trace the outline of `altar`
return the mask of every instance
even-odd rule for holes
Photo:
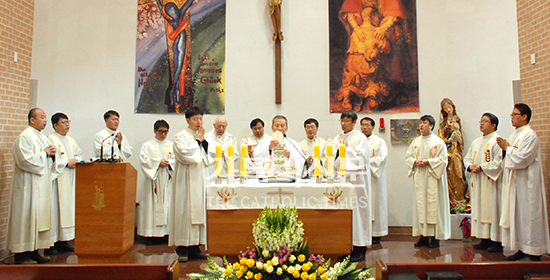
[[[317,254],[348,254],[352,246],[352,209],[355,202],[353,184],[318,184],[311,180],[304,180],[297,182],[264,182],[257,179],[248,179],[246,184],[229,184],[225,181],[221,184],[210,183],[206,188],[207,200],[207,240],[209,253],[213,255],[235,255],[249,248],[254,248],[254,241],[252,233],[252,225],[264,207],[274,208],[288,206],[297,208],[299,217],[303,223],[304,237],[308,242],[310,252]]]

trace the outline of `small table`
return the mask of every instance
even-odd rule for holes
[[[252,233],[252,225],[266,205],[273,209],[279,207],[289,206],[298,208],[299,219],[304,223],[304,237],[308,241],[310,253],[319,254],[349,254],[352,244],[352,209],[355,202],[353,184],[317,184],[309,180],[300,181],[295,183],[263,183],[256,179],[248,179],[247,184],[229,184],[225,181],[221,184],[209,184],[206,189],[207,195],[207,212],[208,252],[213,255],[235,255],[249,248],[254,248],[254,241]]]

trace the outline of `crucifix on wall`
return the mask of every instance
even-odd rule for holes
[[[275,104],[281,104],[281,42],[284,38],[282,34],[281,27],[281,8],[282,0],[267,0],[270,8],[270,14],[274,30],[273,37],[273,41],[275,41]]]

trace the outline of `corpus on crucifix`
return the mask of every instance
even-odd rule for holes
[[[281,104],[281,42],[284,38],[282,34],[281,27],[281,10],[282,0],[267,0],[270,8],[270,14],[274,30],[273,37],[273,41],[275,41],[275,75],[276,91],[275,104]]]

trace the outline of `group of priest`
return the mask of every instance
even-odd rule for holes
[[[465,159],[471,190],[472,216],[472,235],[482,240],[475,248],[500,253],[504,245],[518,251],[508,260],[540,260],[541,255],[550,251],[547,216],[538,137],[529,126],[531,111],[526,104],[516,104],[512,114],[512,124],[516,129],[509,142],[497,135],[498,118],[489,112],[483,115],[480,122],[481,137],[473,142]],[[153,129],[155,137],[141,146],[140,165],[144,178],[139,203],[137,234],[148,238],[147,243],[152,245],[168,235],[168,245],[177,247],[178,258],[182,263],[192,259],[204,259],[209,256],[199,248],[206,243],[205,220],[206,215],[205,188],[215,175],[216,158],[221,156],[224,169],[227,173],[228,146],[237,144],[234,138],[227,130],[228,122],[224,117],[217,117],[211,131],[206,134],[202,110],[193,106],[184,113],[188,126],[176,134],[173,142],[167,139],[170,126],[165,120],[155,121]],[[319,121],[309,118],[303,124],[307,137],[299,143],[286,135],[288,124],[287,118],[279,114],[272,119],[271,129],[275,138],[264,133],[265,122],[258,118],[249,123],[252,133],[246,140],[248,155],[241,155],[248,174],[259,175],[268,173],[277,150],[285,166],[290,166],[297,178],[317,175],[315,168],[321,169],[323,177],[337,172],[345,165],[347,181],[353,184],[357,203],[353,207],[353,246],[350,255],[352,261],[364,260],[368,245],[380,243],[380,238],[388,234],[386,167],[388,152],[385,141],[373,133],[375,121],[367,116],[360,121],[361,131],[355,129],[358,117],[354,111],[348,110],[340,115],[341,132],[333,139],[323,139],[317,136]],[[56,113],[51,119],[55,132],[47,137],[41,132],[47,125],[47,117],[43,110],[34,107],[28,114],[29,125],[18,137],[14,144],[14,159],[15,163],[8,235],[8,247],[15,255],[15,264],[48,263],[49,257],[40,255],[37,249],[44,249],[44,255],[53,255],[60,251],[75,251],[67,242],[74,239],[75,164],[83,159],[81,149],[68,134],[70,127],[69,117],[62,113]],[[436,120],[428,114],[420,118],[420,136],[411,143],[406,155],[409,172],[414,181],[413,236],[421,236],[415,246],[439,247],[439,240],[450,239],[449,201],[446,174],[448,157],[445,144],[442,139],[432,133]],[[111,110],[104,114],[105,128],[95,135],[94,152],[98,158],[125,161],[132,155],[133,149],[128,140],[118,129],[121,115]],[[337,147],[343,143],[345,150],[327,153],[327,143]],[[241,162],[238,148],[232,156],[236,163]],[[320,151],[313,151],[318,144]],[[215,146],[222,146],[221,152]]]
[[[519,103],[514,106],[511,116],[511,124],[516,129],[507,141],[496,133],[499,123],[498,117],[491,113],[483,114],[479,123],[482,136],[473,141],[464,160],[471,199],[471,236],[481,239],[481,243],[473,245],[474,249],[483,250],[490,252],[503,252],[503,246],[517,252],[505,258],[510,261],[540,261],[543,254],[550,252],[550,244],[546,198],[542,171],[539,140],[536,133],[529,125],[532,113],[528,105]],[[410,145],[406,155],[406,161],[409,167],[409,176],[414,178],[413,236],[421,236],[414,246],[435,248],[439,247],[439,240],[450,239],[449,191],[447,185],[447,160],[452,156],[447,154],[446,144],[443,140],[431,132],[435,124],[435,119],[428,115],[421,117],[419,129],[422,135],[414,140]]]

